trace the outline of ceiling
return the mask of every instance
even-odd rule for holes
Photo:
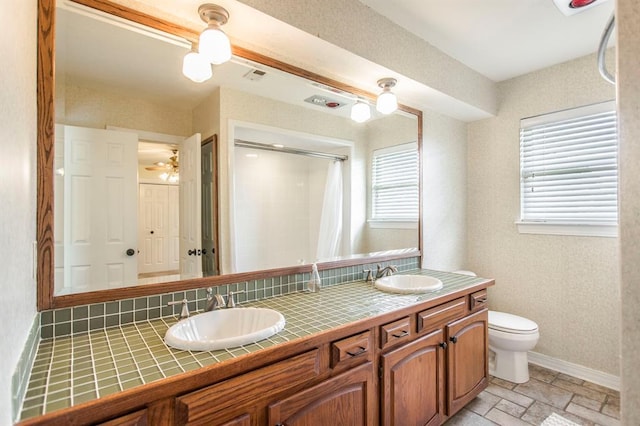
[[[443,52],[494,81],[498,82],[583,56],[597,51],[598,45],[606,24],[614,9],[614,1],[600,0],[590,8],[570,16],[565,16],[555,5],[553,0],[529,0],[523,1],[497,0],[359,0],[364,4],[433,45]]]

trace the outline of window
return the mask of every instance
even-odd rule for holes
[[[372,160],[372,193],[371,220],[382,222],[417,222],[419,213],[419,191],[418,187],[419,175],[419,167],[417,143],[413,142],[381,149],[374,150]]]
[[[520,232],[549,233],[555,234],[615,236],[617,220],[617,133],[615,104],[613,101],[553,113],[521,120],[520,145],[521,219],[519,223]],[[542,228],[530,225],[549,225]]]

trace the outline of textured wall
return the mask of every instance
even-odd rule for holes
[[[626,425],[640,425],[640,373],[638,369],[640,365],[640,294],[640,197],[640,180],[638,176],[638,166],[640,162],[640,82],[638,78],[640,67],[640,11],[636,0],[618,0],[617,5],[618,74],[617,80],[620,138],[620,206],[621,270],[622,330],[621,338],[622,346],[622,422]]]
[[[616,238],[581,237],[519,234],[514,223],[519,217],[519,122],[521,118],[613,99],[615,95],[613,86],[602,80],[598,74],[594,56],[589,56],[510,80],[499,84],[500,109],[497,117],[468,124],[468,239],[469,267],[480,275],[496,278],[496,286],[490,289],[491,308],[525,316],[539,323],[541,337],[535,351],[556,358],[615,375],[619,374],[619,310],[618,243]]]
[[[0,271],[0,309],[2,313],[4,330],[1,334],[0,357],[0,424],[11,424],[11,376],[22,351],[31,325],[36,314],[36,285],[32,275],[33,267],[32,243],[35,239],[36,207],[36,72],[35,64],[36,52],[36,0],[30,0],[13,3],[3,2],[0,20],[3,36],[0,40],[0,55],[4,64],[0,84],[0,144],[4,161],[0,171],[2,205],[0,209],[0,234],[4,243],[0,245],[0,257],[2,264]]]
[[[466,220],[467,210],[466,206],[467,186],[466,174],[467,134],[467,125],[463,122],[426,110],[423,116],[423,189],[422,193],[423,213],[423,267],[428,268],[449,271],[466,267]]]
[[[122,94],[96,88],[74,85],[68,81],[63,91],[58,87],[56,91],[59,106],[64,105],[64,109],[57,108],[56,113],[56,122],[62,124],[103,129],[106,125],[176,135],[192,135],[192,122],[191,111],[155,103],[142,99],[132,98]],[[59,100],[61,97],[65,100],[62,104]]]

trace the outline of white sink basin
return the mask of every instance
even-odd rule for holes
[[[422,275],[393,275],[377,279],[374,284],[377,289],[387,292],[408,294],[413,293],[422,293],[439,290],[443,285],[439,279],[430,276]]]
[[[285,323],[285,319],[282,314],[274,310],[265,308],[235,308],[231,309],[224,309],[201,313],[180,321],[169,328],[165,335],[165,344],[178,349],[194,351],[208,351],[235,347],[252,343],[269,337],[283,330]]]

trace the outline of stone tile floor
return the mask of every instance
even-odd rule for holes
[[[479,426],[490,425],[513,426],[538,426],[550,415],[554,412],[580,425],[589,426],[610,426],[619,425],[620,397],[619,392],[579,379],[538,366],[529,364],[530,381],[521,385],[492,377],[488,388],[453,417],[446,422],[445,426]]]

